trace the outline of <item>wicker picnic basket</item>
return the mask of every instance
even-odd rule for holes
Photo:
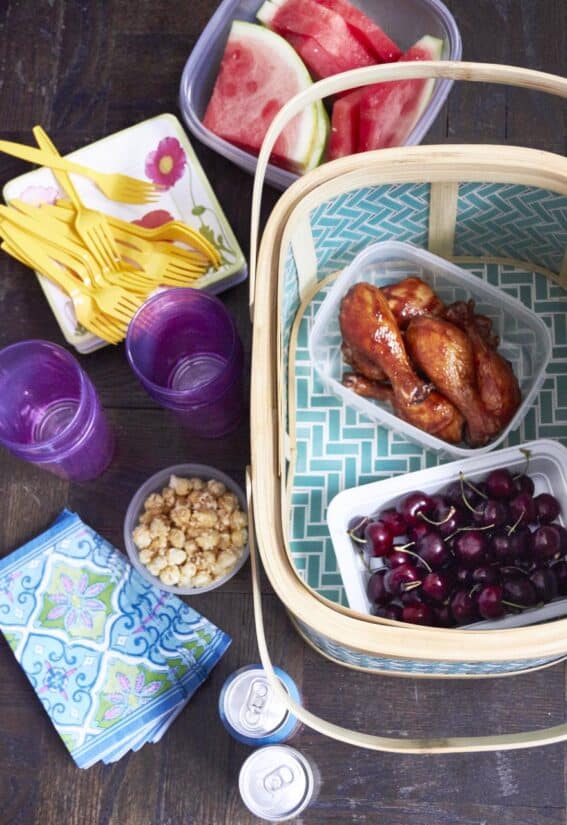
[[[344,599],[325,522],[326,504],[343,488],[445,460],[389,432],[366,443],[363,451],[340,451],[341,421],[357,433],[358,414],[335,401],[325,424],[312,411],[317,389],[303,338],[329,280],[371,242],[397,239],[425,248],[468,268],[506,290],[520,290],[522,300],[548,316],[556,348],[542,396],[560,406],[553,381],[567,371],[562,355],[567,277],[567,159],[551,153],[512,146],[447,145],[402,147],[351,156],[326,164],[301,178],[284,193],[270,216],[257,254],[258,227],[263,181],[269,153],[285,123],[310,102],[359,85],[410,78],[439,78],[507,84],[567,97],[567,79],[515,67],[442,61],[385,65],[357,70],[320,81],[291,100],[272,122],[259,156],[253,196],[250,270],[253,335],[251,410],[252,454],[249,483],[251,520],[260,557],[271,584],[303,639],[328,659],[355,669],[409,676],[473,678],[520,673],[555,664],[567,656],[567,619],[519,628],[486,631],[431,628],[393,622],[350,610]],[[394,739],[353,732],[329,723],[287,701],[301,721],[327,735],[370,749],[418,753],[528,747],[567,739],[567,726],[505,736],[430,741]],[[543,436],[559,439],[567,434],[560,420],[536,410],[521,424],[521,440]],[[262,661],[278,694],[285,699],[273,675],[263,632],[257,556],[253,546],[252,557],[257,634]],[[314,403],[320,407],[326,400],[319,394]]]

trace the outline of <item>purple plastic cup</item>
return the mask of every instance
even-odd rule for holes
[[[234,321],[220,300],[199,290],[190,288],[176,288],[163,291],[150,298],[136,313],[129,326],[126,339],[126,354],[131,367],[148,394],[162,406],[174,412],[182,424],[193,433],[205,437],[217,437],[232,431],[241,420],[243,409],[242,377],[244,360],[243,349]]]
[[[107,468],[114,453],[114,439],[92,383],[72,355],[58,345],[43,340],[26,340],[0,350],[0,442],[15,455],[69,480],[84,481],[95,478]]]

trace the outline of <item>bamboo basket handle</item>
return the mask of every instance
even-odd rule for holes
[[[309,711],[291,698],[275,675],[267,646],[264,627],[259,564],[259,556],[256,548],[253,528],[254,520],[252,496],[251,470],[248,466],[246,476],[246,487],[249,527],[249,540],[253,595],[254,620],[260,659],[271,688],[290,713],[308,727],[325,736],[350,745],[370,750],[394,753],[415,754],[454,753],[525,749],[532,747],[555,744],[567,740],[567,722],[551,727],[519,733],[472,737],[425,738],[419,739],[386,737],[355,731],[325,720]]]
[[[504,65],[450,61],[417,61],[385,64],[356,69],[323,79],[297,94],[280,109],[267,131],[258,157],[254,180],[251,215],[250,265],[249,304],[252,313],[254,303],[260,210],[265,173],[272,150],[281,132],[293,117],[310,104],[329,96],[359,86],[364,86],[383,81],[424,78],[439,78],[510,85],[540,91],[567,99],[567,79],[554,75],[524,68]]]

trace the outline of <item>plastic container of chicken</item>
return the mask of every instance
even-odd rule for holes
[[[476,276],[437,256],[411,245],[399,242],[381,242],[368,247],[340,274],[317,312],[309,339],[310,357],[326,389],[377,423],[387,427],[426,447],[457,457],[467,457],[490,451],[499,446],[523,419],[542,385],[551,353],[551,336],[542,319],[515,299]],[[505,426],[481,446],[472,446],[465,441],[451,443],[409,423],[394,412],[389,401],[363,397],[342,383],[343,375],[354,370],[344,360],[342,350],[343,340],[339,323],[339,311],[343,297],[353,285],[365,282],[380,288],[392,285],[414,275],[431,287],[438,299],[446,305],[474,300],[474,313],[490,319],[493,333],[499,338],[498,353],[510,363],[519,385],[521,399],[514,414]],[[462,397],[461,411],[471,416],[474,405],[466,400],[471,389],[467,386]],[[431,345],[429,357],[441,363],[439,354]],[[429,349],[424,339],[421,349]],[[363,324],[364,320],[359,317],[357,323]]]

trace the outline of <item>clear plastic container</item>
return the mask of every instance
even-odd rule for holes
[[[206,26],[190,55],[182,74],[179,99],[180,108],[187,127],[199,140],[253,175],[256,168],[257,158],[222,139],[203,126],[202,122],[215,82],[231,24],[234,19],[254,22],[262,0],[224,0]],[[460,34],[453,16],[440,0],[406,0],[403,4],[396,0],[354,0],[354,4],[376,21],[404,51],[426,33],[444,40],[442,59],[460,60],[462,51]],[[415,145],[422,141],[448,96],[453,81],[438,80],[429,103],[406,141],[406,145]],[[296,174],[270,164],[266,173],[266,181],[277,188],[285,189],[298,178]]]
[[[188,463],[171,466],[155,473],[136,492],[129,505],[125,516],[124,527],[124,543],[131,563],[142,576],[160,589],[182,595],[197,595],[220,587],[236,574],[248,559],[249,553],[248,544],[243,550],[242,554],[233,567],[226,575],[210,584],[196,588],[166,585],[157,577],[151,574],[147,568],[139,559],[139,551],[133,541],[132,536],[133,531],[143,510],[143,503],[150,493],[159,492],[168,484],[169,478],[173,474],[181,478],[199,478],[205,481],[212,479],[220,481],[232,492],[237,496],[241,510],[246,513],[246,498],[243,490],[232,478],[216,468],[206,465]]]
[[[561,506],[562,514],[557,520],[564,525],[567,512],[567,449],[558,441],[542,439],[492,453],[382,480],[343,491],[333,498],[327,510],[327,521],[350,608],[362,613],[369,613],[371,606],[366,594],[366,587],[369,576],[346,531],[350,520],[358,515],[367,516],[396,505],[410,491],[419,490],[431,495],[441,491],[453,481],[458,480],[461,470],[471,482],[483,480],[494,468],[507,467],[513,475],[525,471],[526,457],[521,449],[529,449],[531,453],[528,472],[535,485],[535,495],[549,493],[556,497]],[[505,616],[498,620],[477,622],[467,626],[474,630],[526,626],[567,615],[567,598],[562,597],[543,606],[524,610],[519,614]],[[381,567],[383,562],[378,558],[373,560],[373,570]]]
[[[337,279],[319,308],[309,338],[310,357],[322,381],[332,393],[373,420],[422,445],[455,456],[465,457],[490,451],[502,443],[509,433],[517,427],[527,412],[543,383],[552,348],[551,336],[542,319],[515,299],[476,276],[429,252],[402,242],[382,242],[370,246],[357,256]],[[509,423],[492,441],[482,447],[450,444],[404,421],[393,413],[389,404],[363,398],[341,384],[342,373],[347,369],[341,354],[342,339],[338,318],[341,299],[352,285],[361,282],[369,282],[379,287],[397,282],[413,274],[430,284],[442,301],[449,303],[459,300],[474,299],[476,312],[487,316],[493,321],[493,330],[501,338],[498,352],[510,361],[520,386],[523,401]]]

